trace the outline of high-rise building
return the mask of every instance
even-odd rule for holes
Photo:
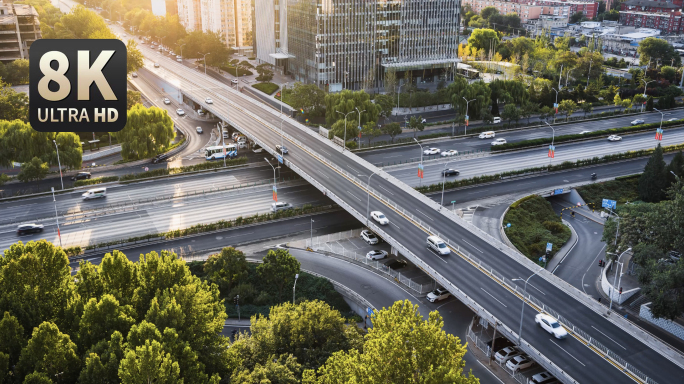
[[[236,42],[236,37],[234,0],[200,0],[200,6],[202,22],[202,30],[205,32],[215,32],[220,34],[229,47],[235,46]]]
[[[151,4],[152,12],[155,16],[164,17],[166,16],[166,0],[151,0]]]
[[[286,0],[255,0],[254,27],[256,54],[256,58],[263,63],[268,63],[280,68],[284,68],[288,58],[287,39],[287,6],[281,7],[281,3],[285,3]]]
[[[432,81],[458,62],[457,49],[460,9],[458,0],[289,0],[287,4],[286,27],[286,71],[297,81],[316,84],[333,92],[343,89],[377,88],[382,86],[385,72],[391,70],[399,74],[409,72],[416,81]],[[260,40],[256,46],[260,52],[263,47]]]
[[[36,40],[41,38],[40,25],[38,19],[38,14],[35,9],[29,5],[0,3],[0,62],[7,63],[19,59],[28,59],[29,49],[32,43]]]
[[[200,0],[178,0],[177,4],[178,6],[178,12],[179,22],[189,31],[202,30],[202,22],[200,6]]]
[[[253,45],[252,40],[253,36],[252,23],[252,0],[235,0],[235,9],[236,41],[236,46],[241,47],[251,47]]]

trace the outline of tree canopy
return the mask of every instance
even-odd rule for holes
[[[174,137],[174,124],[167,112],[165,110],[155,107],[147,108],[140,104],[135,104],[127,113],[127,121],[125,127],[120,131],[113,134],[122,145],[122,157],[127,160],[130,159],[142,159],[154,156],[159,153],[168,148],[171,141]]]

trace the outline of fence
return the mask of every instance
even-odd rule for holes
[[[432,234],[442,237],[452,248],[457,250],[464,258],[497,281],[512,290],[538,308],[554,316],[575,334],[608,358],[642,381],[648,383],[655,382],[614,353],[582,331],[556,312],[529,294],[523,296],[518,287],[493,269],[460,248],[457,243],[451,244],[449,239],[442,236],[433,228],[378,192],[365,182],[352,175],[290,135],[278,130],[259,116],[232,101],[226,99],[229,105],[245,114],[269,129],[274,133],[286,137],[288,141],[296,145],[321,162],[326,164],[349,180],[372,193],[376,199],[380,200]],[[437,203],[402,183],[394,177],[352,154],[342,152],[344,156],[370,170],[396,185],[403,188],[407,193],[436,211],[440,211],[455,222],[461,223],[474,234],[486,238],[502,252],[509,255],[515,260],[520,257],[500,242],[481,231],[470,227],[453,213],[443,211]],[[428,273],[463,302],[469,304],[480,316],[492,322],[497,320],[494,316],[413,253],[401,243],[387,234],[378,226],[371,224],[372,229],[396,248],[404,255]],[[286,160],[287,165],[362,222],[366,218],[347,203],[297,166]],[[536,356],[551,373],[565,382],[576,382],[570,375],[544,356],[525,340],[521,340],[520,348],[532,356]],[[274,156],[276,152],[253,134],[243,130],[246,135]],[[314,138],[318,143],[325,142],[318,134],[308,129],[300,129]],[[514,337],[517,333],[503,324],[501,330],[503,334]],[[233,123],[227,114],[218,113],[225,121]],[[545,276],[552,284],[561,285],[558,280]],[[199,99],[205,95],[187,95],[192,99]],[[334,144],[327,142],[328,148],[335,148]],[[245,98],[247,102],[256,105],[254,101]],[[274,112],[270,111],[274,117],[278,115]],[[566,293],[573,295],[565,288]]]
[[[521,384],[528,384],[528,378],[524,375],[518,371],[511,370],[504,363],[500,363],[495,360],[491,356],[493,352],[490,347],[489,343],[486,343],[475,334],[472,330],[472,324],[468,329],[467,336],[477,348],[481,350],[491,361],[498,365],[507,373],[517,382]]]

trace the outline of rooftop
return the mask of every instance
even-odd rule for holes
[[[663,1],[645,0],[628,0],[624,2],[624,4],[630,6],[656,7],[660,8],[677,9],[682,8],[670,2]]]

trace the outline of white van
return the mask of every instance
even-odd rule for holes
[[[485,132],[481,132],[478,137],[479,139],[483,139],[494,138],[495,136],[495,132],[493,131],[487,131]]]
[[[102,198],[106,197],[106,188],[99,188],[97,189],[92,189],[82,194],[82,199],[87,200],[97,198]]]
[[[451,251],[443,240],[436,236],[429,236],[427,239],[427,248],[431,250],[439,255],[448,255]]]

